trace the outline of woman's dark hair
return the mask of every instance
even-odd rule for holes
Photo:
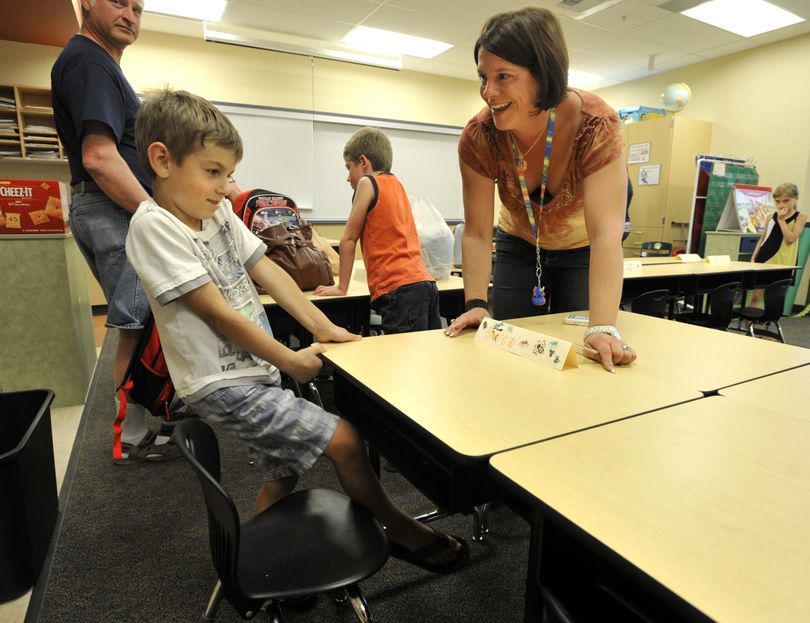
[[[546,110],[557,105],[563,100],[568,84],[568,70],[569,64],[567,48],[559,21],[553,13],[546,9],[534,7],[527,7],[493,16],[487,21],[474,47],[474,57],[477,65],[479,50],[483,48],[513,64],[527,68],[539,85],[539,98],[535,105],[542,110]]]

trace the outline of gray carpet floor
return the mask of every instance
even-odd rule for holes
[[[61,498],[62,521],[50,562],[33,596],[26,622],[60,623],[95,622],[186,622],[196,620],[203,610],[216,579],[209,555],[207,526],[200,488],[191,468],[181,458],[171,462],[114,466],[110,456],[113,395],[110,366],[115,341],[109,337],[102,350],[95,382],[95,395],[89,400],[69,471],[69,492]],[[529,530],[528,525],[502,505],[494,507],[490,533],[483,543],[471,543],[471,561],[460,573],[440,577],[395,559],[362,585],[375,620],[403,623],[415,622],[521,621]],[[223,465],[222,483],[234,498],[242,515],[248,518],[261,480],[238,441],[224,433],[219,435]],[[351,608],[322,596],[311,610],[284,612],[289,623],[306,621],[329,622],[357,621]],[[383,471],[383,482],[394,500],[413,516],[433,509],[399,474]],[[321,459],[298,486],[340,488],[329,462]],[[433,523],[439,529],[469,537],[473,525],[470,517],[454,516]],[[216,621],[237,621],[241,619],[227,602],[223,602]]]
[[[113,465],[110,455],[113,400],[110,368],[116,341],[111,334],[104,344],[60,499],[60,525],[48,560],[33,595],[26,622],[60,623],[107,622],[186,622],[198,619],[216,579],[209,555],[206,519],[199,486],[190,468],[182,459],[160,464]],[[471,543],[471,560],[467,567],[453,575],[439,577],[394,559],[363,585],[375,620],[401,623],[432,622],[508,622],[521,620],[529,533],[528,525],[504,506],[495,505],[491,518],[491,531],[483,543]],[[249,516],[261,478],[248,463],[246,452],[236,439],[220,434],[224,483],[244,517]],[[349,605],[340,606],[322,596],[311,610],[285,612],[288,621],[344,622],[356,620]],[[396,502],[414,516],[431,509],[431,505],[396,473],[383,472],[383,482]],[[810,348],[810,316],[782,320],[788,343]],[[299,486],[339,488],[331,464],[321,459]],[[437,521],[439,529],[469,537],[472,525],[470,517],[456,516]],[[223,603],[217,621],[241,620],[229,604]]]

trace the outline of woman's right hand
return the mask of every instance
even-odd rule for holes
[[[455,337],[463,330],[470,327],[477,327],[489,313],[486,309],[479,307],[475,307],[455,319],[446,329],[445,334],[450,337]]]

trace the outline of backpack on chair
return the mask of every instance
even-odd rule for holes
[[[234,201],[233,208],[235,213],[253,233],[257,234],[272,225],[279,224],[297,226],[302,223],[294,200],[283,194],[261,189],[254,189],[241,192]]]
[[[126,410],[128,399],[144,407],[154,416],[162,418],[165,422],[173,422],[175,418],[170,410],[170,405],[175,395],[174,387],[167,368],[154,318],[150,313],[125,373],[118,387],[119,397],[119,410],[113,427],[114,431],[113,458],[119,460],[123,457],[121,443],[122,423],[126,417]]]

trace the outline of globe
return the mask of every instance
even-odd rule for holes
[[[665,110],[672,112],[678,112],[684,109],[691,99],[691,88],[686,84],[681,82],[671,84],[666,87],[661,95],[662,104]]]

